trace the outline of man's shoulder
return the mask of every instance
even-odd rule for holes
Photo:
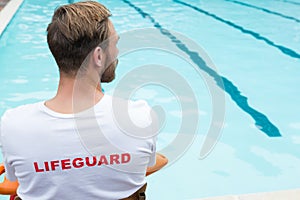
[[[107,97],[109,98],[113,110],[119,113],[121,111],[128,111],[126,112],[135,111],[139,111],[144,113],[145,114],[149,113],[151,109],[151,108],[147,102],[148,101],[142,100],[130,100],[118,97],[110,96]]]
[[[119,97],[107,95],[105,95],[107,100],[108,98],[110,102],[111,102],[112,106],[117,106],[115,107],[122,106],[128,107],[128,109],[142,109],[144,108],[149,109],[151,108],[147,102],[148,101],[142,100],[135,100],[127,99]]]
[[[37,102],[35,103],[27,104],[18,106],[14,108],[7,109],[2,116],[2,120],[6,118],[14,117],[25,117],[29,115],[30,113],[35,112],[36,112],[39,107],[39,105],[43,102]]]
[[[123,133],[123,135],[129,136],[134,139],[138,139],[141,141],[143,141],[139,139],[152,139],[150,140],[144,140],[148,142],[153,142],[152,138],[156,135],[157,128],[157,119],[156,114],[152,108],[147,101],[143,100],[130,100],[113,96],[114,97],[110,97],[111,104],[111,108],[110,115],[112,116],[113,124],[117,126],[119,130]]]
[[[125,126],[130,130],[138,128],[144,128],[149,126],[154,122],[153,117],[154,111],[153,111],[151,106],[144,100],[130,100],[117,97],[111,97],[112,112],[115,122],[117,122],[121,127],[125,127]]]

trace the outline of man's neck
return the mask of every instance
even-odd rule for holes
[[[69,77],[61,76],[60,79],[56,96],[53,98],[45,102],[45,105],[52,110],[56,112],[67,114],[80,112],[87,109],[92,107],[99,102],[104,95],[101,89],[101,85],[95,81],[91,81],[90,79],[84,78],[77,79],[73,77]]]

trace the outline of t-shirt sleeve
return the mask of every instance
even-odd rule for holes
[[[15,171],[13,167],[8,164],[5,160],[4,158],[4,160],[5,174],[7,179],[11,181],[16,181],[17,179],[17,177],[15,175]]]
[[[4,143],[2,133],[3,133],[2,126],[2,119],[0,119],[0,147],[2,154],[2,156],[3,160],[1,161],[0,162],[3,162],[5,169],[5,174],[7,179],[11,181],[16,181],[17,179],[15,175],[15,171],[13,167],[7,162],[7,155],[5,151],[5,148],[3,146],[3,141]]]
[[[143,100],[133,102],[132,100],[129,105],[129,116],[132,123],[133,124],[134,124],[133,128],[128,128],[129,132],[131,131],[129,130],[135,130],[134,126],[138,127],[137,130],[141,130],[139,132],[135,133],[135,137],[145,140],[148,144],[147,145],[150,156],[149,161],[147,165],[149,167],[155,165],[156,161],[156,140],[159,128],[159,124],[158,122],[159,118],[156,112],[152,109],[147,102]],[[123,119],[126,117],[122,118]]]
[[[152,136],[151,141],[152,139],[151,154],[150,159],[148,165],[148,167],[154,166],[156,163],[156,150],[157,136],[159,132],[159,117],[157,113],[151,108],[150,109],[150,113],[152,133],[151,134]]]
[[[148,167],[154,166],[156,163],[156,137],[152,139],[153,141],[151,150],[152,150],[150,157],[149,164],[148,162]]]

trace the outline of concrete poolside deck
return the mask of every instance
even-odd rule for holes
[[[0,11],[3,9],[10,0],[0,0]]]
[[[0,0],[0,35],[1,37],[2,33],[5,29],[14,15],[17,11],[21,4],[22,4],[23,0]]]
[[[300,200],[300,189],[295,189],[293,190],[288,190],[271,192],[261,193],[250,194],[240,195],[233,195],[217,197],[206,198],[198,199],[199,200]]]

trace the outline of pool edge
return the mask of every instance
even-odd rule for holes
[[[1,10],[0,15],[0,38],[2,34],[19,8],[21,4],[22,4],[24,0],[10,0],[5,7]]]
[[[270,192],[258,193],[249,194],[239,195],[234,195],[215,197],[206,198],[196,199],[193,200],[288,200],[299,200],[300,193],[300,189],[294,189],[290,190],[286,190]]]

